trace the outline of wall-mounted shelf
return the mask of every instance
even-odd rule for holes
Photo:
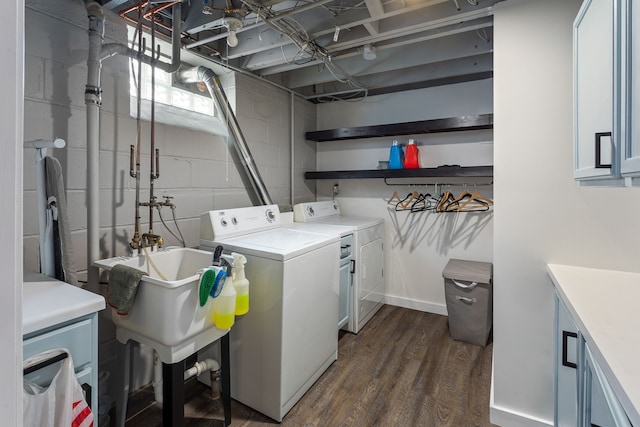
[[[369,126],[342,128],[309,132],[306,133],[306,140],[320,142],[381,137],[433,133],[493,129],[493,114],[483,114],[428,120],[390,124]]]
[[[454,166],[441,166],[436,168],[403,169],[357,170],[335,171],[311,171],[305,172],[305,179],[358,179],[381,178],[439,178],[462,177],[493,177],[493,166],[474,166],[470,167]]]

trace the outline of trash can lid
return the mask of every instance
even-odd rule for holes
[[[442,272],[444,278],[449,279],[459,280],[483,283],[490,283],[492,278],[492,263],[454,259],[450,259]]]

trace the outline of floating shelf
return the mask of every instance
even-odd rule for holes
[[[463,116],[430,120],[380,125],[356,127],[342,128],[309,132],[306,133],[306,139],[318,142],[394,136],[433,133],[493,129],[493,114],[482,114],[478,115]]]
[[[424,177],[428,178],[473,177],[493,177],[493,166],[475,166],[471,167],[453,166],[441,166],[436,168],[402,169],[358,170],[336,171],[311,171],[305,172],[305,179],[358,179],[381,178],[413,178]]]

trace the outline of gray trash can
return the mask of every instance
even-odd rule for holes
[[[492,325],[492,263],[450,259],[443,271],[444,282],[450,334],[453,339],[483,346],[486,345]]]

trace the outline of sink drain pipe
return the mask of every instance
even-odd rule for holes
[[[220,391],[221,368],[219,362],[213,359],[205,359],[201,361],[198,361],[190,368],[184,372],[184,379],[185,381],[194,376],[198,376],[208,371],[210,372],[211,388],[212,397],[218,395]],[[154,353],[154,379],[152,383],[153,384],[155,401],[161,405],[163,402],[163,390],[162,363],[157,353]]]
[[[248,146],[242,133],[236,117],[230,105],[218,78],[212,70],[203,66],[197,66],[195,67],[178,71],[177,75],[180,81],[184,83],[190,83],[203,82],[206,86],[211,96],[215,101],[225,120],[233,136],[234,146],[242,162],[243,166],[249,177],[255,193],[262,205],[268,205],[273,204],[271,197],[259,173]]]

